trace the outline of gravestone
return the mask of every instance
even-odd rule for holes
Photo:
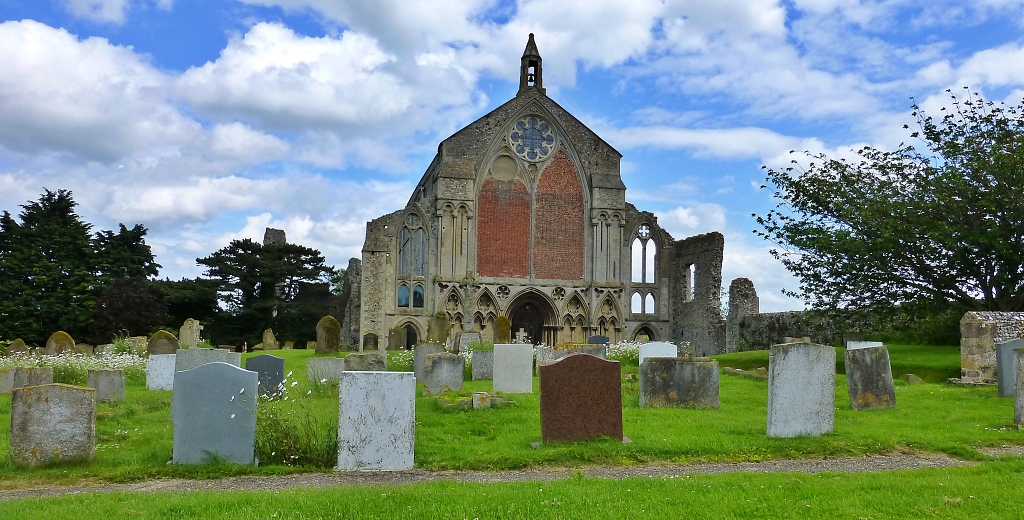
[[[378,341],[378,336],[373,333],[368,333],[363,336],[362,351],[375,350],[379,350]]]
[[[317,347],[316,341],[307,341],[306,348],[308,350],[315,350]]]
[[[276,337],[272,329],[268,328],[263,332],[262,349],[265,350],[279,350],[280,348]]]
[[[150,338],[143,336],[138,336],[134,337],[130,337],[127,339],[131,353],[133,353],[140,356],[148,352],[148,349]]]
[[[656,357],[650,356],[640,365],[639,376],[639,407],[660,407],[719,408],[719,374],[717,361],[706,358],[685,359],[674,357]]]
[[[182,349],[177,352],[175,359],[175,372],[179,372],[193,369],[205,364],[217,362],[224,362],[235,366],[240,367],[241,353],[235,353],[220,349],[204,348],[193,348],[189,349]]]
[[[422,395],[433,395],[455,390],[459,390],[463,387],[465,367],[465,358],[460,355],[449,353],[439,353],[426,355],[423,367]]]
[[[520,393],[533,393],[533,346],[526,344],[498,344],[494,346],[493,388],[495,392]]]
[[[512,332],[511,330],[512,326],[509,318],[502,316],[498,316],[495,322],[495,331],[494,344],[510,344],[512,340]]]
[[[772,345],[769,353],[767,436],[772,437],[793,437],[805,435],[818,435],[834,430],[835,384],[835,350],[829,346],[801,343]]]
[[[851,349],[845,351],[844,358],[846,377],[851,409],[856,410],[862,410],[882,408],[888,408],[896,406],[896,399],[888,352],[886,346],[876,346]]]
[[[109,355],[115,353],[115,344],[102,344],[96,346],[94,351],[96,355]]]
[[[14,373],[12,386],[12,390],[25,387],[32,386],[46,385],[54,383],[54,375],[52,367],[16,367]]]
[[[214,458],[230,463],[243,464],[252,464],[254,460],[254,451],[258,389],[258,374],[223,362],[207,363],[194,369],[175,373],[174,390],[172,399],[173,443],[172,462],[180,464],[203,464]]]
[[[451,329],[451,324],[445,311],[439,311],[428,320],[427,341],[433,343],[443,345],[447,344],[448,339]]]
[[[666,342],[648,342],[639,346],[639,362],[641,366],[647,357],[666,357],[673,358],[678,357],[678,350],[677,346]]]
[[[319,320],[316,326],[316,353],[320,354],[329,353],[339,352],[340,342],[341,327],[337,319],[332,316],[325,316]]]
[[[67,333],[63,331],[57,331],[50,336],[47,341],[43,353],[46,355],[58,355],[67,352],[73,351],[75,343],[71,336]]]
[[[590,336],[587,341],[588,344],[592,344],[605,345],[609,344],[610,340],[609,337],[601,335],[597,335],[593,336]]]
[[[490,394],[483,392],[474,392],[472,400],[472,405],[474,409],[491,408],[491,403]]]
[[[380,351],[373,351],[371,352],[355,352],[349,353],[345,358],[345,371],[387,371],[386,354]]]
[[[200,338],[200,332],[203,328],[197,320],[191,318],[187,318],[180,329],[178,338],[181,348],[197,348]]]
[[[1015,391],[1014,351],[1018,349],[1024,348],[1024,339],[1012,339],[996,343],[996,355],[997,367],[996,372],[999,395],[1003,397],[1013,396]]]
[[[307,379],[310,383],[319,384],[328,384],[339,381],[341,375],[346,369],[345,359],[341,358],[336,358],[326,357],[324,358],[309,358],[307,362]]]
[[[884,346],[884,342],[870,341],[847,341],[846,344],[846,350],[853,350],[867,348],[879,347]]]
[[[438,354],[445,352],[443,345],[429,344],[419,344],[414,347],[414,372],[417,382],[422,382],[424,378],[423,368],[425,364],[427,355]]]
[[[811,344],[811,337],[783,337],[783,344],[796,343]]]
[[[25,342],[20,338],[13,341],[8,347],[6,351],[8,355],[15,354],[19,354],[28,353],[29,349]]]
[[[482,340],[481,336],[479,332],[464,332],[459,335],[458,341],[456,343],[456,349],[455,353],[463,353],[467,352],[470,346],[476,344],[480,344]]]
[[[914,374],[909,373],[905,375],[905,380],[908,385],[922,384],[921,378]]]
[[[539,345],[536,348],[536,366],[538,367],[543,364],[549,363],[576,353],[588,354],[603,359],[607,359],[607,345],[571,344],[566,345],[553,346]]]
[[[176,337],[169,332],[163,330],[159,330],[150,337],[147,346],[147,350],[150,355],[159,354],[175,354],[179,349],[179,343]]]
[[[96,393],[94,389],[61,384],[47,384],[43,385],[13,389],[11,415],[10,458],[16,465],[29,467],[67,461],[87,461],[92,459],[95,453],[96,435]]]
[[[291,350],[295,348],[294,347],[295,342],[290,340],[284,342],[283,349],[287,350]]]
[[[95,355],[95,348],[93,345],[85,343],[76,343],[72,349],[72,352],[76,354],[87,355]]]
[[[494,350],[473,350],[471,354],[471,368],[473,380],[493,379],[493,370]]]
[[[173,386],[176,358],[176,354],[153,354],[148,357],[146,369],[147,390],[173,390]]]
[[[0,370],[0,394],[9,394],[13,391],[14,374],[16,369],[12,368],[10,369]]]
[[[415,399],[416,381],[413,373],[406,372],[344,372],[339,381],[338,470],[410,470],[414,463],[415,416]]]
[[[617,440],[623,440],[620,362],[609,361],[587,354],[573,354],[556,361],[539,366],[541,430],[543,443],[583,441],[599,436],[604,436]]]
[[[126,399],[124,370],[113,370],[101,369],[99,370],[88,370],[87,377],[87,387],[95,390],[95,400],[102,401],[111,400],[120,401]]]
[[[387,350],[403,350],[409,347],[409,345],[407,345],[408,335],[404,327],[396,326],[388,330],[388,339]]]
[[[1014,356],[1015,386],[1015,392],[1014,421],[1019,429],[1024,429],[1024,349],[1019,349],[1014,351]]]
[[[281,391],[281,385],[284,379],[284,375],[285,359],[275,356],[265,354],[251,357],[246,360],[246,370],[252,371],[257,373],[259,391],[260,395],[272,395]]]

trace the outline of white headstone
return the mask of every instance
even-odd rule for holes
[[[307,381],[314,384],[321,383],[332,383],[338,381],[345,370],[345,362],[344,358],[324,357],[326,358],[309,358],[307,361]]]
[[[650,342],[639,345],[639,363],[642,364],[647,357],[668,357],[673,358],[678,357],[678,350],[676,345],[665,342]]]
[[[174,373],[175,371],[176,354],[151,354],[147,362],[147,390],[173,390]]]
[[[344,372],[339,381],[338,470],[406,470],[412,468],[414,463],[415,417],[415,402],[416,382],[413,372],[364,372]]]
[[[494,392],[521,393],[533,393],[533,346],[526,344],[496,344],[494,348],[493,370],[492,375]]]
[[[870,341],[846,341],[846,349],[850,350],[866,348],[880,347],[884,346],[884,342]]]
[[[836,355],[833,347],[806,343],[772,345],[769,356],[767,433],[768,437],[795,437],[805,435],[818,435],[834,430],[835,392],[835,369]]]

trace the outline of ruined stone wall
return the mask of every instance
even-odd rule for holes
[[[379,348],[384,349],[387,336],[386,314],[389,307],[394,307],[394,297],[392,289],[394,285],[396,255],[394,250],[396,224],[402,212],[398,211],[381,217],[367,223],[366,237],[362,251],[360,293],[361,300],[359,330],[360,335],[374,334],[380,339]]]
[[[737,351],[765,350],[776,344],[782,343],[784,337],[810,337],[812,342],[820,344],[831,344],[837,333],[834,327],[827,321],[816,319],[801,311],[748,314],[740,317],[737,324],[737,336],[736,347]]]
[[[352,257],[349,261],[346,271],[346,277],[341,296],[344,307],[341,335],[341,342],[359,347],[361,346],[360,337],[361,295],[361,284],[362,280],[361,267],[361,260]]]
[[[961,321],[961,383],[996,383],[996,343],[1009,339],[1024,338],[1024,312],[966,312]]]
[[[731,282],[729,291],[728,314],[726,321],[726,329],[725,348],[726,352],[736,352],[739,339],[739,323],[741,318],[748,315],[755,315],[759,313],[759,300],[753,282],[746,278],[737,278]]]
[[[725,321],[721,314],[721,293],[724,238],[721,233],[713,232],[677,241],[672,245],[673,253],[669,283],[672,314],[672,334],[675,341],[688,341],[694,347],[696,355],[707,356],[725,352]],[[690,265],[694,265],[694,279],[690,288]]]

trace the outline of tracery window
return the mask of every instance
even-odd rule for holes
[[[418,285],[413,289],[412,298],[412,303],[414,308],[424,308],[424,290],[422,286]]]
[[[410,295],[409,287],[404,284],[400,284],[398,288],[397,299],[397,307],[409,307]]]
[[[656,264],[657,246],[652,237],[651,230],[648,224],[643,224],[638,228],[637,236],[633,241],[631,245],[632,281],[640,283],[656,283]]]

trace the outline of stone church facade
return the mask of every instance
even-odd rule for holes
[[[404,208],[368,222],[358,282],[358,327],[352,315],[351,339],[363,348],[406,348],[426,338],[429,320],[441,310],[452,325],[449,341],[462,331],[480,331],[485,338],[493,338],[496,320],[503,315],[535,344],[581,343],[593,335],[604,335],[612,340],[690,341],[700,355],[725,351],[725,324],[720,310],[723,236],[714,232],[677,241],[658,225],[656,217],[626,202],[626,189],[619,172],[621,154],[545,94],[541,56],[531,34],[521,62],[520,89],[515,97],[441,142],[437,153]]]

